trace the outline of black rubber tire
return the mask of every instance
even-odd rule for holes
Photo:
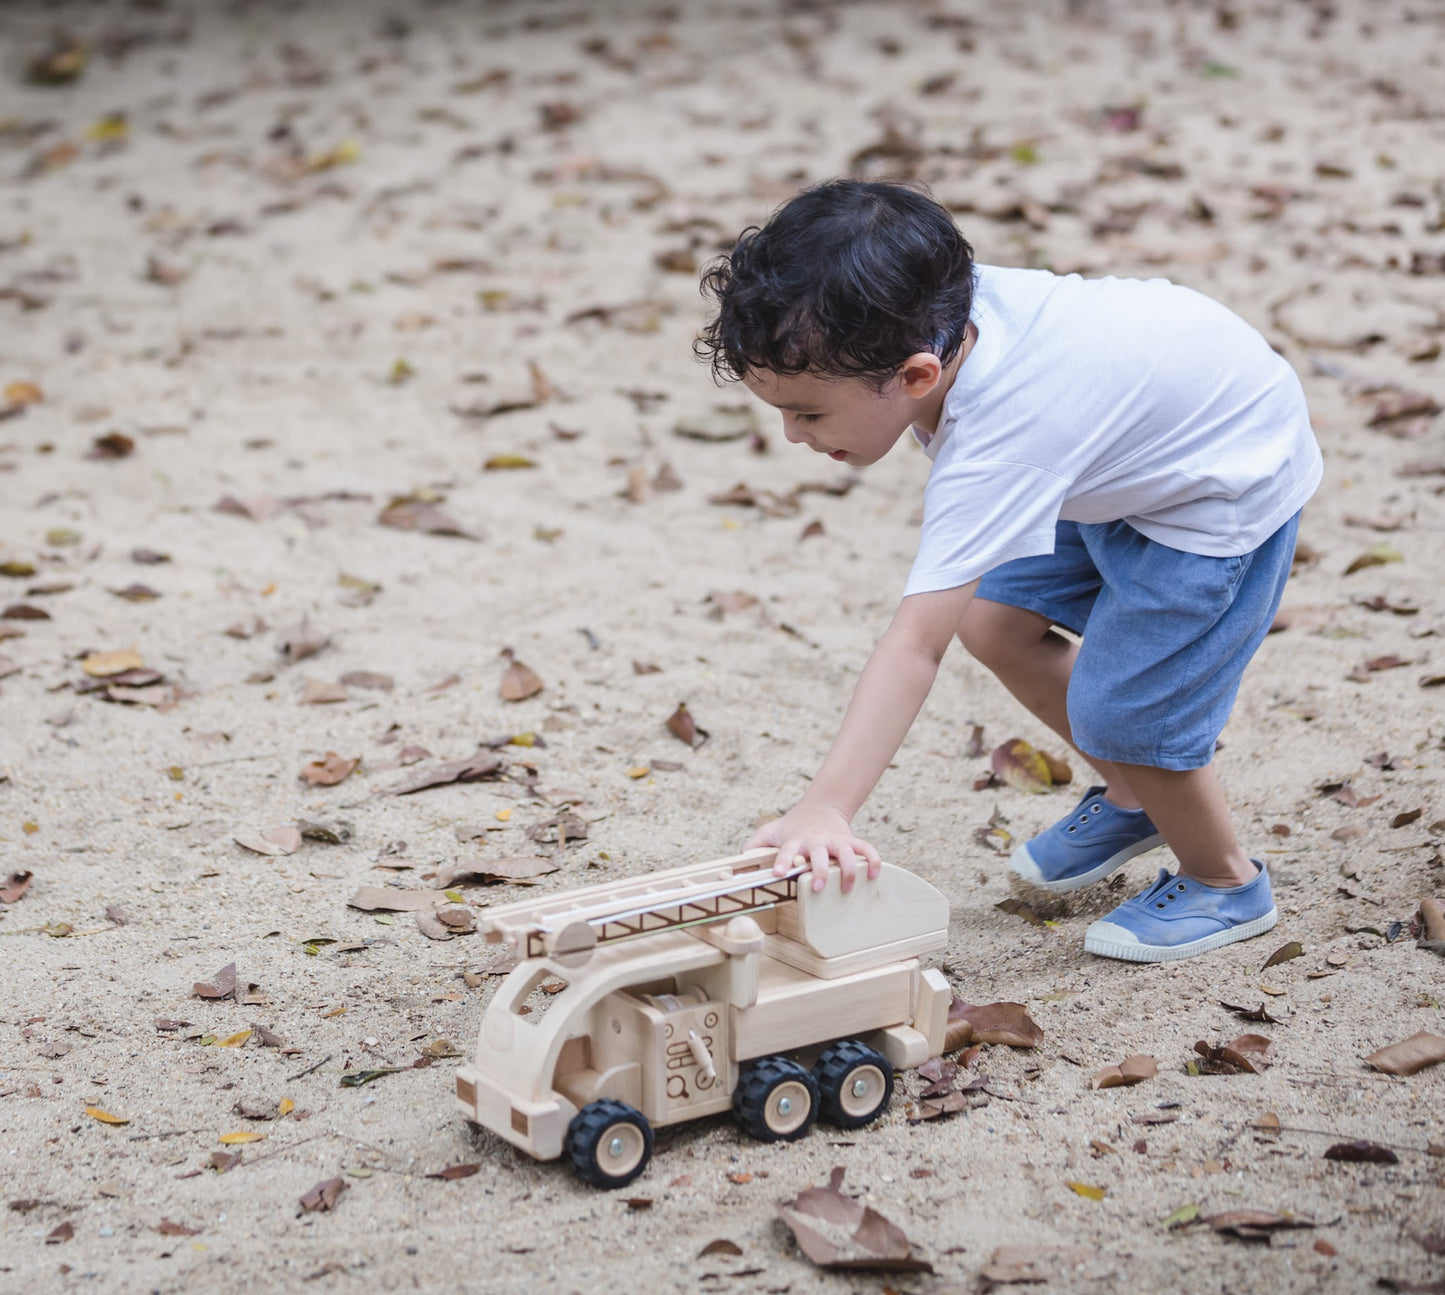
[[[740,1075],[733,1102],[735,1117],[744,1131],[758,1140],[770,1142],[795,1140],[805,1135],[818,1117],[819,1097],[816,1081],[807,1069],[783,1057],[771,1056],[759,1059],[746,1066]],[[770,1124],[771,1103],[778,1089],[786,1085],[795,1085],[793,1097],[799,1096],[798,1089],[806,1091],[809,1109],[794,1127],[782,1129]]]
[[[892,1067],[880,1053],[857,1040],[843,1040],[829,1046],[819,1056],[811,1071],[820,1092],[819,1119],[840,1128],[857,1128],[876,1120],[887,1108],[891,1100],[894,1084]],[[872,1083],[873,1093],[869,1095],[867,1109],[860,1109],[850,1089],[854,1078],[861,1070]],[[872,1071],[881,1076],[881,1083],[873,1079]]]
[[[564,1141],[564,1154],[578,1174],[591,1185],[605,1189],[616,1189],[628,1185],[644,1171],[652,1155],[654,1140],[650,1123],[640,1112],[622,1102],[604,1099],[587,1104],[570,1122]],[[630,1146],[623,1172],[609,1172],[607,1165],[607,1148],[614,1137],[621,1137]]]

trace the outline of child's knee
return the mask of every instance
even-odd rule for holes
[[[1086,754],[1097,754],[1131,748],[1131,744],[1118,708],[1109,705],[1107,698],[1090,689],[1070,687],[1067,698],[1067,715],[1073,744]]]
[[[1033,613],[1014,607],[975,598],[970,603],[960,623],[957,637],[969,654],[993,671],[1014,661],[1022,650],[1036,643],[1048,627],[1047,621]]]

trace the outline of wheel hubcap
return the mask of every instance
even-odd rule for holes
[[[856,1118],[869,1115],[879,1107],[886,1091],[886,1077],[876,1065],[866,1064],[858,1067],[845,1079],[840,1096],[840,1105],[848,1116]]]
[[[775,1088],[768,1104],[766,1122],[770,1131],[779,1135],[786,1135],[797,1131],[806,1123],[812,1107],[811,1094],[801,1081],[787,1080]]]
[[[597,1166],[609,1177],[621,1177],[635,1170],[646,1156],[646,1143],[641,1129],[629,1122],[616,1124],[604,1131],[598,1143]]]

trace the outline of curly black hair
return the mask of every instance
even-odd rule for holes
[[[903,185],[839,179],[809,187],[780,207],[763,226],[744,229],[731,253],[718,258],[704,272],[700,289],[717,302],[717,312],[693,345],[719,382],[736,380],[755,370],[787,375],[802,373],[862,379],[881,389],[911,354],[932,351],[946,366],[962,346],[973,299],[973,251],[945,209],[922,190]]]

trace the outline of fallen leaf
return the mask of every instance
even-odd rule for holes
[[[0,903],[7,904],[13,904],[18,902],[26,892],[33,878],[33,873],[29,871],[17,871],[10,874],[6,880],[0,884]]]
[[[412,496],[402,496],[393,499],[379,515],[377,520],[382,525],[401,530],[422,532],[428,534],[476,540],[481,536],[467,530],[432,502]]]
[[[350,698],[345,686],[339,683],[309,679],[305,681],[300,704],[329,704],[345,702]]]
[[[523,663],[512,658],[508,653],[509,661],[500,684],[500,693],[504,700],[515,702],[530,698],[543,690],[544,685],[540,677],[531,669]]]
[[[474,1175],[479,1172],[481,1165],[479,1161],[470,1163],[462,1163],[449,1166],[439,1171],[425,1175],[429,1178],[451,1181],[463,1179]]]
[[[277,500],[267,496],[241,498],[228,494],[219,499],[212,510],[224,514],[242,517],[254,521],[264,521],[279,512],[282,506]]]
[[[701,1258],[716,1254],[732,1257],[740,1256],[744,1253],[743,1248],[731,1240],[720,1238],[707,1243],[698,1253],[697,1257]]]
[[[347,901],[348,906],[365,911],[385,911],[410,912],[431,911],[448,902],[444,890],[408,890],[387,886],[362,885]]]
[[[1200,1206],[1196,1203],[1190,1203],[1179,1207],[1161,1221],[1161,1226],[1166,1230],[1175,1230],[1196,1220],[1200,1214]]]
[[[1388,544],[1382,543],[1373,546],[1357,557],[1346,568],[1343,574],[1350,575],[1360,570],[1405,560],[1403,554]]]
[[[300,1205],[303,1212],[325,1212],[333,1209],[340,1195],[350,1187],[343,1178],[337,1177],[318,1182],[300,1198]]]
[[[314,655],[330,644],[330,637],[314,628],[308,619],[304,618],[295,624],[277,631],[277,649],[291,665]]]
[[[1203,1219],[1216,1233],[1230,1235],[1249,1240],[1267,1240],[1270,1234],[1275,1231],[1299,1228],[1314,1228],[1315,1222],[1304,1218],[1251,1209],[1241,1209],[1208,1216]]]
[[[535,461],[524,455],[513,453],[498,453],[487,458],[482,465],[484,471],[531,469],[537,466]]]
[[[1091,1185],[1077,1181],[1066,1181],[1065,1185],[1084,1198],[1096,1201],[1102,1201],[1107,1196],[1107,1188]]]
[[[1158,1071],[1157,1061],[1154,1057],[1142,1054],[1133,1054],[1117,1064],[1106,1067],[1098,1071],[1091,1077],[1090,1085],[1093,1090],[1133,1085],[1157,1075]]]
[[[193,991],[199,997],[206,999],[224,999],[235,995],[237,986],[236,965],[233,961],[220,969],[209,981],[197,982],[193,985]]]
[[[1394,829],[1410,825],[1419,819],[1423,813],[1423,807],[1395,815],[1390,822],[1390,827]]]
[[[1031,793],[1046,793],[1052,785],[1049,763],[1044,755],[1023,739],[1015,738],[1000,745],[991,753],[991,771],[1006,784],[1018,790]]]
[[[1005,913],[1018,916],[1033,926],[1044,928],[1048,923],[1030,905],[1013,897],[1008,897],[993,905],[996,909]],[[977,830],[988,833],[1001,833],[1003,829],[994,827]],[[1012,839],[1007,832],[1003,832],[1004,837]]]
[[[73,1224],[67,1220],[56,1226],[51,1232],[47,1234],[44,1240],[46,1245],[64,1243],[73,1239],[74,1233]]]
[[[267,856],[288,856],[294,853],[301,847],[302,839],[300,832],[293,827],[282,826],[270,829],[263,833],[245,832],[238,833],[233,836],[235,843],[252,852]]]
[[[1297,941],[1291,941],[1273,952],[1262,966],[1261,971],[1302,956],[1304,951],[1302,944]]]
[[[502,772],[502,761],[491,751],[483,751],[464,759],[439,765],[387,790],[383,794],[393,796],[407,795],[429,788],[456,783],[464,783],[500,777]]]
[[[527,838],[539,844],[556,844],[560,845],[587,840],[589,833],[588,822],[569,810],[541,821],[526,830]]]
[[[243,1145],[257,1142],[265,1139],[267,1135],[258,1132],[242,1130],[221,1135],[218,1140],[224,1145]]]
[[[957,1051],[971,1042],[987,1043],[1029,1048],[1037,1046],[1043,1039],[1043,1031],[1029,1016],[1024,1005],[1012,1002],[1001,1002],[984,1005],[974,1005],[956,997],[950,1005],[943,1052]]]
[[[1271,1016],[1263,1003],[1253,1009],[1221,1000],[1221,1006],[1234,1013],[1240,1018],[1259,1023],[1279,1023],[1277,1019]]]
[[[132,670],[144,668],[143,658],[133,648],[119,651],[96,653],[86,656],[81,662],[81,668],[89,677],[109,679]]]
[[[1365,1140],[1358,1140],[1333,1144],[1322,1155],[1327,1160],[1358,1163],[1397,1164],[1399,1159],[1395,1152],[1387,1147]]]
[[[676,709],[665,723],[668,730],[679,740],[693,748],[700,746],[710,737],[709,731],[699,727],[685,703],[679,703]]]
[[[841,1193],[842,1168],[832,1170],[829,1186],[807,1188],[792,1200],[779,1202],[776,1210],[792,1231],[800,1248],[817,1265],[831,1269],[848,1270],[933,1272],[931,1264],[912,1256],[910,1243],[902,1230],[871,1208]]]
[[[155,1229],[159,1234],[167,1236],[193,1236],[201,1234],[202,1229],[190,1227],[182,1223],[171,1220],[163,1217]]]
[[[115,460],[127,457],[135,450],[135,441],[131,437],[119,432],[112,432],[95,438],[85,457],[91,460]]]
[[[1264,1036],[1249,1033],[1221,1045],[1212,1045],[1202,1040],[1195,1043],[1194,1050],[1202,1059],[1198,1066],[1207,1073],[1228,1074],[1240,1071],[1260,1075],[1274,1060],[1274,1043]]]
[[[102,1123],[114,1126],[121,1126],[129,1124],[129,1118],[113,1115],[100,1108],[88,1105],[85,1109],[85,1114]]]
[[[321,760],[308,763],[301,771],[300,776],[311,786],[334,786],[341,782],[359,767],[361,762],[360,758],[346,759],[329,750]]]
[[[1379,1050],[1364,1058],[1366,1063],[1376,1069],[1392,1075],[1403,1076],[1412,1075],[1429,1066],[1445,1060],[1445,1038],[1422,1031],[1402,1041]]]
[[[443,890],[467,881],[485,883],[528,881],[559,870],[559,865],[549,858],[537,856],[478,861],[464,864],[440,864],[436,870],[435,884]]]
[[[390,1074],[399,1073],[401,1068],[397,1067],[384,1067],[355,1072],[341,1076],[340,1085],[344,1087],[359,1087],[373,1082]]]
[[[393,677],[387,674],[365,671],[351,671],[342,675],[339,681],[340,685],[368,690],[390,692],[394,690],[395,683]]]
[[[243,1046],[251,1038],[253,1033],[250,1028],[231,1035],[224,1039],[217,1042],[216,1046],[227,1048]]]

